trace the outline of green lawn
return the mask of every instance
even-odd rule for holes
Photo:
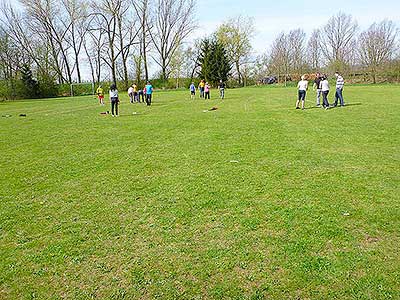
[[[99,107],[94,97],[68,98],[0,103],[0,114],[12,117],[0,117],[0,299],[368,299],[400,299],[400,86],[351,86],[344,93],[348,107],[325,110],[315,108],[313,91],[307,94],[307,111],[294,110],[296,88],[252,88],[228,90],[226,100],[189,100],[188,92],[156,92],[153,106],[131,105],[124,94],[119,119],[99,114],[110,107]],[[218,111],[202,112],[215,105],[219,107]]]

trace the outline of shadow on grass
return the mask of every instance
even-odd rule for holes
[[[319,107],[315,106],[311,106],[313,107],[309,107],[305,108],[305,110],[318,109],[324,110],[325,109],[321,106]],[[353,103],[345,104],[345,107],[354,106],[362,105],[362,103],[358,103],[360,102],[356,103]],[[341,106],[335,106],[331,105],[329,109],[341,108]]]
[[[352,106],[358,106],[363,104],[358,102],[357,103],[353,103],[345,104],[344,108]],[[341,108],[342,108],[340,105],[336,106],[332,106],[334,105],[330,106],[330,109]]]

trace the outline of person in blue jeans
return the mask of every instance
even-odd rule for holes
[[[195,88],[194,82],[192,82],[189,89],[190,89],[191,99],[194,100],[196,92],[196,86]]]
[[[338,103],[338,100],[340,100],[340,106],[343,107],[345,106],[344,101],[343,95],[344,81],[343,77],[341,76],[339,72],[337,72],[335,73],[336,79],[336,88],[335,101],[333,105],[335,107],[336,107]]]
[[[146,102],[147,106],[150,106],[152,101],[152,99],[153,87],[149,81],[148,81],[145,87],[146,95]]]
[[[115,83],[113,83],[110,87],[109,94],[111,106],[111,109],[112,117],[116,116],[117,118],[118,116],[118,106],[119,102],[118,91]]]

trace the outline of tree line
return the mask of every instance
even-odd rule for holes
[[[149,77],[149,59],[160,68],[160,78],[167,80],[171,74],[173,62],[176,53],[190,33],[195,29],[195,0],[21,0],[18,6],[5,2],[0,7],[2,17],[0,23],[0,79],[6,82],[8,87],[17,84],[17,78],[21,78],[21,70],[29,66],[40,85],[82,83],[84,67],[89,67],[92,81],[98,83],[104,80],[113,82],[122,81],[126,87],[132,77],[147,81]]]
[[[196,78],[203,78],[215,84],[219,79],[229,81],[229,85],[244,86],[258,82],[271,75],[285,83],[305,73],[339,70],[344,74],[372,82],[400,80],[400,62],[398,29],[393,21],[385,20],[373,24],[362,32],[353,16],[341,12],[331,17],[325,25],[314,30],[308,39],[305,32],[300,28],[278,33],[271,45],[266,45],[266,52],[256,57],[251,43],[254,36],[254,22],[252,18],[240,16],[228,19],[213,32],[202,39],[194,40],[192,35],[196,27],[196,0],[21,0],[19,7],[3,1],[0,10],[0,96],[16,97],[16,91],[25,90],[19,94],[29,94],[33,97],[51,96],[57,93],[57,87],[83,81],[84,74],[90,73],[91,81],[96,84],[105,81],[120,83],[125,89],[133,80],[140,82],[148,81],[150,77],[159,78],[161,82],[175,82],[174,87],[182,87],[182,78],[189,82]],[[159,71],[154,75],[150,75],[150,67]]]
[[[400,81],[400,57],[398,35],[398,29],[393,21],[385,20],[371,25],[366,30],[361,31],[355,19],[350,15],[340,12],[328,20],[327,24],[321,28],[315,29],[307,41],[305,32],[301,28],[280,33],[273,42],[268,52],[257,58],[256,66],[258,74],[275,74],[280,80],[285,82],[293,76],[299,77],[301,74],[319,71],[330,72],[337,70],[348,76],[361,77],[363,81],[376,83],[379,77],[383,81]]]

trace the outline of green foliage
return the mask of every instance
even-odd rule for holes
[[[38,98],[42,95],[40,95],[40,90],[38,82],[33,77],[33,75],[30,66],[26,64],[24,64],[21,68],[20,70],[22,86],[21,91],[21,95],[25,98]]]
[[[43,98],[48,98],[55,97],[59,96],[59,85],[57,85],[53,77],[48,75],[49,74],[43,74],[39,79],[39,83],[40,97]]]
[[[201,50],[199,59],[199,63],[201,68],[199,73],[199,77],[209,82],[213,85],[216,86],[220,80],[227,81],[230,72],[232,67],[225,49],[223,45],[215,39],[204,39],[201,45]]]

